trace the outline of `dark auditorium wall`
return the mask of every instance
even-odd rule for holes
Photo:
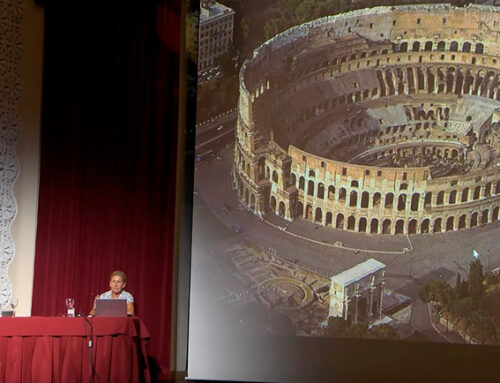
[[[174,235],[180,29],[180,0],[136,1],[46,1],[37,2],[45,8],[44,68],[43,79],[40,185],[33,294],[32,315],[61,315],[65,310],[64,299],[69,296],[75,297],[77,310],[87,313],[96,294],[107,290],[109,273],[116,269],[124,270],[128,277],[127,289],[135,296],[137,315],[143,320],[151,334],[150,353],[159,370],[158,380],[168,380],[171,368],[172,274]]]

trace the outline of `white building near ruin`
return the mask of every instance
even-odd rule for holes
[[[382,310],[382,300],[384,292],[386,265],[372,258],[336,275],[331,278],[330,295],[330,303],[329,316],[334,317],[340,317],[350,322],[355,323],[359,322],[370,323],[381,316]]]
[[[216,64],[217,59],[229,50],[233,42],[234,20],[235,12],[230,8],[213,0],[202,0],[200,6],[200,15],[198,43],[198,70],[200,71],[212,67]]]

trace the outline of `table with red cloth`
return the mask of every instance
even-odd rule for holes
[[[122,383],[133,382],[149,382],[150,378],[146,352],[146,344],[150,337],[148,332],[141,320],[135,317],[115,318],[109,317],[89,318],[79,317],[75,318],[53,317],[26,317],[10,318],[2,317],[0,321],[0,382],[5,383],[13,382],[18,383],[65,383],[93,381],[100,382]]]

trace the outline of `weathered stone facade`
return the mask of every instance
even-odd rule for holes
[[[381,317],[385,283],[385,265],[377,260],[371,258],[331,278],[329,317],[339,317],[352,323],[362,322],[363,323],[371,323],[375,320]]]
[[[373,8],[320,19],[293,28],[271,39],[256,50],[252,59],[245,63],[240,73],[240,94],[233,169],[233,184],[241,201],[257,214],[275,213],[289,220],[301,218],[335,228],[375,234],[432,233],[464,229],[498,220],[500,201],[500,173],[497,165],[500,146],[500,41],[500,10],[495,7],[471,6],[459,8],[442,4]]]

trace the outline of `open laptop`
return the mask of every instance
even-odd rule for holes
[[[96,306],[95,311],[95,317],[127,317],[127,299],[100,299],[100,298],[95,301]]]

